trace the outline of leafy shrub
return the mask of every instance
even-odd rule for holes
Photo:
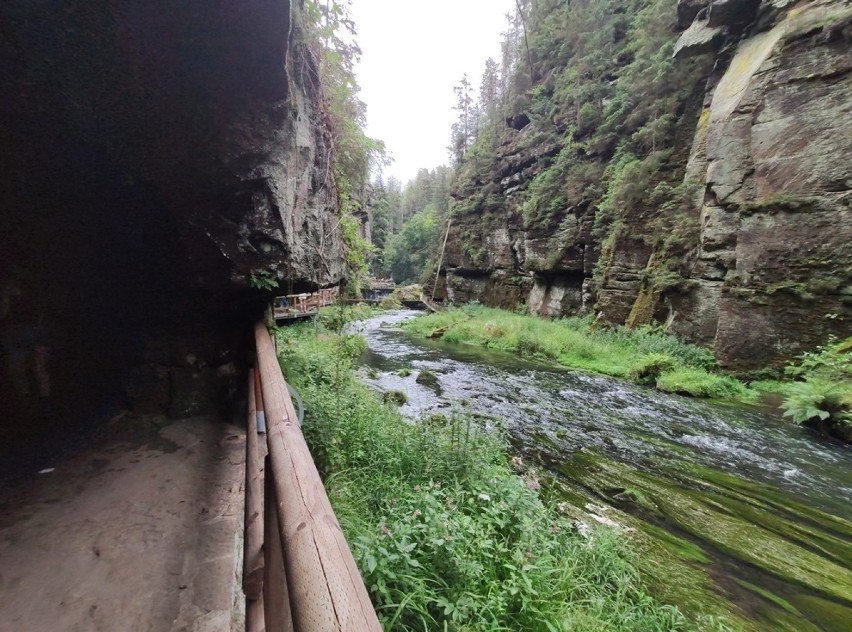
[[[357,303],[349,305],[339,303],[334,305],[320,308],[318,313],[320,325],[325,329],[339,333],[350,323],[366,319],[377,314],[379,310],[372,306],[366,303]]]
[[[385,392],[382,399],[386,403],[391,404],[397,406],[401,406],[407,403],[408,399],[406,394],[402,391],[396,390],[392,390]]]
[[[278,288],[279,284],[276,271],[273,269],[260,269],[251,272],[249,281],[251,286],[255,289],[269,291]]]
[[[828,343],[800,356],[799,362],[786,367],[785,373],[789,376],[803,380],[781,387],[785,397],[782,407],[786,416],[792,417],[796,423],[817,422],[824,422],[829,431],[844,438],[852,435],[852,337],[839,341],[832,337]]]
[[[361,336],[349,334],[341,337],[340,352],[346,357],[354,359],[360,357],[366,349],[366,342]]]
[[[812,377],[806,381],[792,384],[785,389],[785,399],[782,405],[785,416],[792,417],[796,424],[818,419],[824,421],[834,417],[839,421],[852,422],[852,417],[849,412],[851,402],[849,384],[831,382],[820,378]]]
[[[383,310],[394,310],[402,308],[402,303],[396,295],[392,294],[382,300],[379,304],[379,308]]]

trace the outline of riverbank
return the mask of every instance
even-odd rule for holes
[[[689,621],[678,608],[661,603],[648,593],[625,537],[604,526],[582,534],[559,509],[542,499],[542,475],[519,460],[511,461],[499,436],[484,433],[471,416],[457,413],[432,417],[412,426],[393,407],[384,404],[353,376],[352,359],[361,347],[352,336],[342,336],[308,326],[293,326],[276,333],[285,373],[300,390],[307,408],[304,431],[335,508],[385,629],[414,630],[450,629],[461,630],[659,630],[714,629],[709,620]]]
[[[461,342],[555,363],[565,367],[584,370],[620,378],[625,378],[668,392],[693,396],[754,401],[758,395],[738,380],[715,370],[715,363],[711,353],[702,348],[682,342],[670,335],[648,328],[634,330],[593,328],[591,318],[579,317],[550,320],[477,305],[469,305],[409,320],[401,326],[406,330],[422,336],[441,337],[448,342]]]
[[[376,316],[357,326],[368,346],[359,359],[358,377],[379,394],[396,390],[406,393],[408,402],[398,409],[411,423],[460,407],[486,426],[506,429],[513,453],[538,469],[547,495],[557,495],[574,520],[591,524],[611,520],[632,530],[626,535],[650,593],[692,617],[717,618],[732,630],[786,630],[793,632],[846,629],[850,611],[850,510],[852,498],[852,454],[843,446],[790,423],[784,423],[763,408],[655,392],[626,380],[583,371],[572,371],[477,346],[415,336],[401,330],[401,324],[418,315],[412,311]],[[427,371],[438,379],[432,385],[422,383],[421,375]]]
[[[787,381],[767,380],[746,384],[718,369],[709,350],[682,341],[657,329],[595,328],[590,317],[572,317],[550,320],[477,305],[467,305],[413,319],[403,324],[403,329],[421,336],[475,345],[567,367],[625,379],[666,392],[690,396],[755,403],[764,395],[780,396],[782,413],[795,423],[809,426],[848,443],[852,443],[852,338],[841,341],[834,340],[800,357],[799,362],[787,366]]]

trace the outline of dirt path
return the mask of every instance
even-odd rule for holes
[[[241,560],[244,432],[203,417],[173,423],[161,418],[124,418],[114,420],[94,443],[27,486],[4,494],[0,519],[0,632],[224,630],[243,630],[243,608],[237,583]]]

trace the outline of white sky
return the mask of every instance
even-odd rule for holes
[[[351,11],[358,30],[357,40],[363,52],[356,74],[361,90],[360,97],[367,105],[368,135],[384,141],[395,160],[385,171],[385,176],[395,176],[404,183],[413,178],[419,168],[432,168],[447,163],[450,128],[455,119],[453,87],[466,72],[474,88],[478,88],[486,58],[491,57],[500,62],[500,33],[506,30],[504,15],[515,5],[513,0],[352,0]]]

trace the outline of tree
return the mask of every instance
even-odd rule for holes
[[[394,280],[399,283],[410,283],[418,281],[432,254],[432,245],[438,234],[438,219],[436,210],[430,205],[414,215],[399,234],[394,236],[389,242],[385,254],[385,264]]]
[[[371,261],[371,271],[374,276],[380,276],[383,268],[383,258],[384,250],[389,234],[389,206],[387,190],[380,175],[372,185],[369,197],[368,214],[371,228],[370,232],[372,243],[375,248],[375,253]]]
[[[385,185],[380,177],[375,179],[372,186],[373,194],[371,209],[373,244],[383,251],[372,260],[373,273],[378,276],[392,275],[397,282],[413,282],[420,278],[435,253],[439,225],[443,225],[449,212],[450,192],[453,175],[452,167],[440,166],[432,170],[420,169],[414,179],[401,188],[398,180],[390,177]]]
[[[459,113],[457,121],[453,125],[451,131],[451,142],[449,149],[454,164],[460,164],[468,148],[475,138],[477,123],[477,111],[470,82],[465,74],[453,89],[456,97],[456,104],[453,109]]]
[[[493,136],[496,135],[499,124],[500,77],[500,71],[497,62],[492,58],[486,60],[485,67],[480,84],[479,97],[480,109],[488,127],[490,127]]]

